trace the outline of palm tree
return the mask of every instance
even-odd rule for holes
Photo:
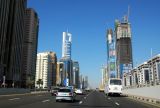
[[[43,83],[42,79],[38,79],[37,83],[39,86],[40,89],[40,85],[43,85]]]

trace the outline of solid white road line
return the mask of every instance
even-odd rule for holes
[[[116,105],[119,106],[119,103],[115,102]]]
[[[49,98],[48,100],[44,100],[42,101],[43,103],[46,102],[50,101]]]
[[[84,102],[80,101],[79,104],[82,104]]]
[[[11,98],[13,99],[8,99],[11,100],[17,100],[21,98]]]

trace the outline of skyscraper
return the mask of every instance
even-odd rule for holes
[[[72,37],[71,33],[65,32],[63,32],[63,36],[62,47],[62,58],[66,58],[71,59],[71,47],[72,41]]]
[[[88,76],[85,76],[84,79],[84,89],[88,88],[89,85],[88,80]]]
[[[62,48],[62,57],[60,61],[61,62],[63,62],[64,69],[63,67],[64,71],[63,70],[64,74],[63,76],[64,76],[62,80],[64,81],[62,81],[64,86],[68,86],[68,85],[72,86],[73,84],[73,67],[71,57],[71,49],[72,41],[72,37],[71,33],[65,32],[63,32]]]
[[[63,81],[63,86],[72,86],[73,84],[73,69],[72,60],[67,58],[61,58],[60,61],[61,62],[63,63],[63,76],[62,83]]]
[[[130,71],[132,68],[133,61],[132,60],[132,50],[131,35],[131,29],[129,21],[128,23],[128,18],[126,17],[124,17],[124,20],[120,22],[121,21],[116,20],[115,23],[115,27],[116,43],[116,53],[117,65],[118,77],[121,78],[122,78],[124,72],[126,72],[126,73]]]
[[[73,61],[73,84],[76,88],[80,88],[79,75],[79,65],[78,61]]]
[[[24,34],[25,28],[24,20],[25,18],[25,10],[27,5],[27,1],[25,0],[0,0],[0,8],[1,6],[0,13],[0,84],[5,85],[8,87],[13,87],[13,86],[17,87],[21,87],[23,82],[22,79],[22,67],[23,49],[23,45],[25,33]]]
[[[108,60],[107,64],[108,66],[109,78],[116,78],[117,77],[116,62],[116,55],[115,44],[116,44],[115,40],[115,36],[112,30],[113,29],[108,29],[107,32],[107,37],[106,35],[107,41],[107,56],[108,54],[107,59],[108,57],[107,61]]]
[[[63,85],[63,80],[65,75],[64,72],[64,66],[63,62],[57,62],[57,66],[56,77],[56,85],[61,86]]]
[[[101,70],[102,75],[101,78],[101,84],[100,84],[102,89],[103,87],[104,89],[106,82],[108,82],[109,76],[110,78],[109,73],[107,69],[107,66],[106,65],[102,65]]]
[[[36,65],[37,51],[38,38],[39,22],[38,16],[37,14],[33,9],[29,8],[30,9],[26,9],[25,20],[25,36],[24,41],[23,58],[23,79],[24,83],[23,87],[33,87],[35,81],[34,81],[36,69]]]
[[[82,73],[79,77],[80,87],[82,90],[83,86],[83,78]]]
[[[38,88],[41,86],[43,88],[50,88],[51,86],[55,86],[56,82],[56,66],[57,58],[55,53],[53,52],[45,52],[43,53],[38,53],[37,56],[36,70],[35,83],[35,87]],[[42,81],[42,83],[41,84],[37,82],[39,82]]]

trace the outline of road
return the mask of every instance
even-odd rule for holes
[[[132,100],[126,97],[121,96],[119,97],[111,96],[113,97],[108,97],[104,95],[105,94],[97,91],[93,91],[91,92],[90,92],[85,95],[77,95],[76,98],[75,102],[71,103],[72,102],[57,102],[55,101],[55,97],[50,95],[49,93],[45,94],[26,95],[16,96],[14,96],[0,97],[0,108],[157,108],[148,104],[142,103]]]

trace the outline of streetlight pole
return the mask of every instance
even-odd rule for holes
[[[6,80],[5,74],[3,77],[3,81],[2,85],[4,85],[3,87],[5,88],[5,78]]]

